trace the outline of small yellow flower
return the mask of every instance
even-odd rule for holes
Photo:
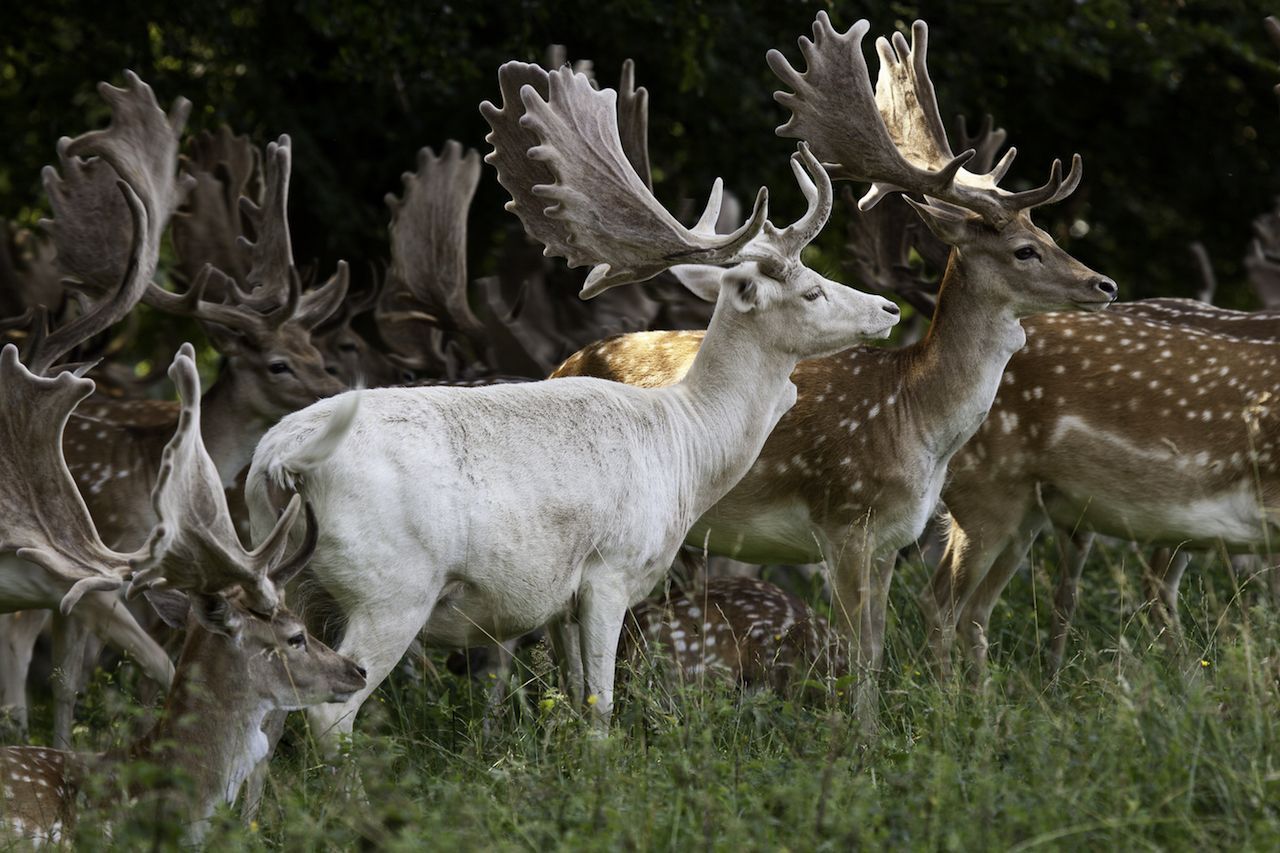
[[[259,830],[259,825],[256,820],[252,820],[249,825],[248,828],[251,834],[256,834]]]
[[[544,698],[539,704],[540,709],[544,712],[549,712],[555,707],[555,698]]]
[[[1206,659],[1201,659],[1200,664],[1203,668],[1207,668],[1211,666],[1211,662]]]
[[[587,697],[586,703],[587,701],[588,706],[594,706],[599,701],[599,697],[595,694],[592,694]]]

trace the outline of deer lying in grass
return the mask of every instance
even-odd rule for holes
[[[339,649],[369,669],[369,686],[346,703],[311,710],[312,727],[328,742],[351,730],[355,713],[423,628],[430,643],[460,647],[507,638],[551,622],[560,649],[576,648],[597,723],[609,721],[617,640],[627,608],[647,594],[667,570],[690,525],[739,478],[795,395],[789,377],[798,359],[835,352],[863,339],[886,336],[899,314],[895,305],[826,280],[800,264],[800,251],[819,233],[831,208],[830,183],[804,147],[792,164],[810,207],[801,220],[782,230],[768,223],[763,191],[748,224],[727,237],[681,227],[643,186],[620,149],[614,94],[565,69],[549,73],[524,63],[506,63],[499,72],[504,106],[483,105],[500,180],[513,196],[512,208],[534,236],[575,265],[594,264],[582,296],[653,276],[677,262],[728,266],[707,344],[685,381],[669,389],[635,389],[591,379],[469,388],[374,389],[362,393],[359,409],[348,423],[337,417],[350,402],[343,396],[287,417],[264,437],[256,452],[246,491],[256,532],[271,523],[278,488],[294,483],[307,494],[325,531],[310,572],[339,605],[347,621]],[[703,222],[714,221],[718,186]],[[337,444],[331,458],[316,451]]]
[[[191,601],[188,634],[162,718],[149,734],[119,749],[92,756],[34,747],[0,747],[0,812],[6,830],[32,841],[58,843],[72,839],[76,818],[86,807],[111,813],[141,797],[163,797],[164,816],[191,842],[198,842],[216,806],[233,802],[246,775],[266,754],[267,741],[260,728],[268,711],[297,709],[319,702],[340,701],[364,687],[363,671],[313,638],[282,604],[280,589],[309,559],[319,532],[312,523],[299,549],[287,556],[288,535],[299,515],[300,501],[296,496],[255,551],[245,551],[236,534],[217,471],[201,440],[198,376],[191,345],[182,346],[170,370],[183,406],[177,428],[167,447],[153,494],[159,520],[139,552],[117,553],[104,546],[61,456],[62,433],[75,406],[93,391],[93,382],[64,372],[51,379],[32,374],[20,362],[12,344],[0,352],[0,423],[3,427],[0,454],[8,474],[0,488],[0,501],[8,525],[5,542],[62,582],[74,582],[62,607],[70,610],[84,589],[113,589],[135,574],[132,592],[155,586],[182,593]],[[110,778],[119,762],[144,761],[163,767],[190,784],[189,796],[174,790],[113,790]]]
[[[874,97],[860,43],[869,26],[862,20],[845,34],[836,33],[825,13],[819,13],[813,42],[800,40],[809,71],[800,75],[775,51],[768,56],[772,69],[797,92],[776,97],[795,114],[778,132],[803,137],[838,176],[878,182],[862,205],[873,203],[890,188],[924,193],[939,202],[913,205],[931,229],[953,247],[930,332],[920,343],[898,351],[864,348],[799,364],[792,377],[798,388],[797,405],[782,418],[743,480],[697,521],[687,540],[692,545],[753,562],[805,563],[826,559],[832,577],[837,623],[855,639],[854,665],[865,671],[880,666],[887,595],[895,551],[918,536],[937,503],[952,455],[980,425],[997,392],[1006,362],[1025,342],[1020,317],[1060,308],[1101,309],[1115,297],[1116,285],[1072,258],[1030,222],[1029,209],[1064,198],[1079,183],[1079,159],[1065,180],[1056,161],[1047,185],[1016,194],[994,186],[1011,161],[1007,155],[990,175],[975,175],[962,168],[972,154],[953,155],[942,128],[925,62],[927,28],[917,21],[910,50],[901,35],[877,43],[883,65]],[[677,382],[701,356],[704,337],[697,332],[647,332],[604,340],[569,358],[555,376],[590,375],[651,387]]]
[[[796,597],[765,581],[742,577],[718,577],[687,590],[647,600],[632,608],[620,643],[619,658],[637,665],[642,657],[656,651],[670,659],[683,681],[696,681],[706,677],[721,677],[746,686],[769,686],[777,690],[807,679],[817,680],[843,674],[848,667],[838,638],[825,619]]]

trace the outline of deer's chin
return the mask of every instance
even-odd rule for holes
[[[1077,309],[1091,312],[1095,312],[1103,310],[1111,304],[1113,300],[1072,300],[1072,305]]]

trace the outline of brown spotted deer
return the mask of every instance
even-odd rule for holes
[[[943,498],[951,514],[948,550],[922,597],[939,666],[946,673],[956,633],[979,674],[987,656],[987,626],[997,598],[1022,560],[1045,515],[1060,528],[1092,531],[1127,539],[1193,547],[1224,545],[1231,549],[1269,548],[1275,521],[1273,511],[1280,488],[1275,401],[1280,390],[1280,353],[1275,344],[1121,314],[1094,316],[1058,314],[1028,323],[1028,346],[1011,360],[988,420],[957,457]],[[1050,663],[1060,662],[1082,559],[1067,567],[1068,581],[1056,606]],[[1155,577],[1154,597],[1176,621],[1176,577]]]
[[[562,662],[580,667],[595,721],[605,725],[610,718],[616,647],[627,608],[647,595],[667,570],[690,525],[744,473],[775,423],[795,399],[789,376],[798,359],[838,351],[862,339],[886,336],[898,316],[896,305],[828,281],[802,265],[799,252],[821,231],[831,207],[830,182],[804,145],[792,165],[810,207],[800,220],[783,229],[769,224],[763,192],[746,226],[724,237],[684,228],[659,204],[628,163],[618,137],[615,92],[594,89],[584,77],[512,61],[498,71],[504,105],[482,104],[494,149],[489,158],[525,227],[553,253],[593,268],[582,289],[584,298],[654,276],[678,261],[728,267],[706,343],[684,381],[665,389],[637,389],[589,378],[471,388],[412,388],[364,390],[353,419],[340,418],[349,396],[323,402],[282,420],[258,445],[246,490],[256,532],[276,514],[272,494],[284,483],[297,483],[313,503],[325,533],[309,572],[340,606],[346,621],[340,649],[369,669],[369,687],[344,704],[320,706],[309,713],[314,730],[328,743],[351,730],[355,713],[424,627],[428,643],[457,647],[509,638],[550,622]]]
[[[630,610],[617,657],[637,669],[646,658],[656,655],[671,662],[682,681],[699,681],[706,677],[720,677],[747,687],[768,686],[778,690],[806,680],[819,681],[844,674],[847,668],[841,641],[826,620],[797,597],[766,581],[743,577],[717,577],[692,588],[647,600]]]
[[[1056,161],[1046,185],[1014,194],[995,185],[1010,164],[1009,154],[988,174],[976,175],[963,168],[973,153],[953,155],[942,127],[925,62],[927,27],[916,22],[910,49],[902,36],[877,41],[882,70],[874,94],[860,45],[869,25],[861,20],[843,35],[819,12],[812,41],[800,40],[809,70],[797,73],[776,51],[769,54],[770,67],[795,91],[775,96],[794,116],[778,133],[804,138],[836,176],[875,182],[864,207],[892,190],[924,193],[935,202],[912,204],[931,229],[952,248],[929,334],[916,345],[897,350],[864,348],[800,363],[793,374],[798,402],[780,421],[745,477],[699,520],[687,537],[691,545],[757,563],[828,561],[837,622],[854,640],[853,666],[864,672],[879,667],[888,590],[895,550],[914,540],[935,508],[952,455],[981,424],[998,390],[1005,364],[1024,343],[1021,317],[1058,308],[1100,309],[1115,297],[1115,284],[1075,260],[1030,222],[1030,209],[1066,197],[1080,180],[1079,158],[1065,180]],[[663,386],[680,379],[699,355],[703,337],[697,332],[651,332],[617,337],[592,346],[570,358],[555,375],[592,375],[645,386]],[[874,705],[862,700],[861,711],[874,716]],[[859,699],[872,699],[873,690],[858,689]]]
[[[90,809],[108,816],[124,804],[152,798],[188,843],[199,842],[217,805],[232,803],[249,771],[267,754],[261,725],[268,712],[342,700],[364,687],[363,671],[313,638],[282,603],[282,586],[307,563],[319,535],[311,523],[299,548],[288,554],[289,533],[301,511],[296,496],[255,550],[245,550],[237,536],[216,467],[202,444],[200,424],[200,389],[193,348],[184,344],[170,369],[182,406],[175,433],[165,448],[154,491],[158,521],[138,551],[122,554],[105,546],[62,458],[62,433],[74,408],[93,391],[93,382],[64,372],[48,379],[27,371],[11,344],[0,353],[0,423],[4,424],[0,452],[8,472],[0,491],[7,526],[2,539],[61,584],[73,584],[61,608],[72,609],[82,591],[117,589],[132,575],[131,594],[155,587],[182,594],[189,602],[188,633],[160,722],[146,735],[118,748],[94,756],[33,747],[0,747],[0,819],[11,834],[35,842],[63,843],[72,837],[77,816]],[[145,761],[172,773],[175,784],[162,790],[121,789],[111,779],[117,763]]]

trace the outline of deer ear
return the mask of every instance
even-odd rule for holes
[[[747,313],[761,307],[763,300],[763,294],[755,276],[742,274],[726,275],[724,281],[724,287],[728,289],[728,298],[733,306],[742,313]]]
[[[143,595],[156,613],[165,624],[171,628],[180,629],[186,626],[188,614],[191,610],[189,598],[182,592],[164,589],[151,589],[143,591]]]
[[[969,223],[972,216],[968,211],[943,202],[926,204],[917,202],[904,195],[904,199],[916,212],[938,239],[949,245],[961,245],[969,239]]]
[[[228,327],[212,322],[202,322],[200,326],[215,349],[224,356],[236,355],[242,353],[247,342],[245,336],[241,333]]]
[[[726,271],[721,267],[693,264],[671,266],[670,271],[679,282],[701,300],[712,303],[717,300]]]
[[[234,639],[238,637],[243,625],[243,618],[236,608],[225,596],[218,594],[199,594],[192,597],[191,602],[192,612],[201,626],[212,633],[218,634]]]

